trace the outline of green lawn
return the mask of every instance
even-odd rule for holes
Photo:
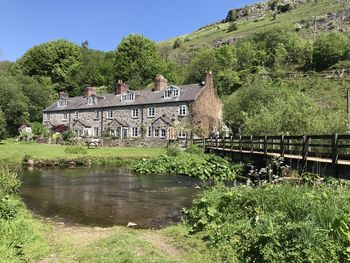
[[[25,154],[31,155],[31,158],[38,159],[56,159],[60,158],[71,159],[76,158],[81,156],[88,157],[108,157],[135,158],[141,158],[152,157],[160,155],[165,154],[166,150],[165,148],[154,148],[118,147],[102,147],[95,149],[88,149],[88,153],[83,155],[71,154],[64,153],[67,146],[55,145],[50,145],[44,144],[16,142],[13,140],[8,140],[0,142],[0,161],[4,161],[13,163],[17,163],[21,162]]]

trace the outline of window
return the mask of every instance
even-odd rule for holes
[[[88,104],[91,105],[95,103],[95,97],[91,96],[89,97],[88,98]]]
[[[44,120],[47,121],[50,119],[50,114],[44,114]]]
[[[175,97],[179,97],[179,89],[173,89],[173,96]]]
[[[180,138],[186,138],[186,133],[183,131],[179,131],[177,137]]]
[[[133,93],[125,93],[127,94],[123,94],[121,98],[121,101],[127,101],[125,102],[129,101],[133,101],[135,97]]]
[[[113,111],[112,110],[108,110],[107,114],[107,118],[110,119],[114,118],[113,117]]]
[[[128,128],[123,128],[123,138],[127,138],[128,136]]]
[[[153,130],[152,127],[148,127],[148,137],[152,137]]]
[[[95,119],[100,119],[100,111],[95,111]]]
[[[155,109],[153,106],[152,108],[148,108],[148,117],[154,117],[155,115]]]
[[[155,129],[154,132],[154,137],[159,137],[159,129]]]
[[[133,127],[132,130],[132,137],[137,137],[138,135],[138,127]]]
[[[161,136],[162,138],[166,138],[167,136],[167,130],[165,129],[161,129]]]
[[[164,98],[169,98],[171,94],[171,90],[170,89],[166,89],[164,92]]]
[[[181,105],[179,108],[179,115],[182,116],[186,116],[187,114],[187,106],[185,105]]]
[[[63,113],[62,116],[62,120],[64,121],[68,120],[68,113]]]
[[[132,109],[132,117],[135,118],[139,117],[139,109]]]
[[[94,130],[93,136],[95,137],[99,137],[99,127],[94,127],[94,128],[93,132]]]
[[[79,118],[79,112],[75,112],[74,117],[75,120],[78,120]]]
[[[59,100],[58,102],[58,106],[61,107],[66,106],[66,100]]]

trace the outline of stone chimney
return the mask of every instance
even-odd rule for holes
[[[207,71],[206,74],[205,81],[205,85],[211,88],[214,88],[213,75],[212,71],[210,70],[211,71]]]
[[[59,92],[59,100],[63,100],[68,98],[68,94],[69,93],[65,92],[61,91],[63,92]]]
[[[155,79],[154,87],[154,91],[160,91],[168,86],[168,82],[167,79],[163,78],[165,77],[161,75],[157,75]]]
[[[115,91],[115,95],[117,95],[125,93],[129,90],[129,85],[125,83],[121,80],[118,80],[117,84],[116,85]]]
[[[93,95],[96,95],[96,91],[94,87],[86,87],[85,90],[85,97],[89,97]]]

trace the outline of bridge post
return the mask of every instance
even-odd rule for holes
[[[338,177],[339,175],[339,170],[337,165],[338,163],[338,154],[339,156],[338,147],[338,134],[333,134],[332,143],[332,165],[334,169],[335,173],[335,176]]]
[[[309,136],[305,135],[303,135],[302,148],[302,171],[305,171],[307,167],[307,160],[309,144]]]
[[[264,150],[264,162],[266,162],[267,158],[267,150],[268,152],[267,145],[267,137],[265,134],[264,139],[264,146],[263,144]]]
[[[242,148],[242,137],[240,134],[239,139],[239,145],[240,159],[241,163],[243,161]]]
[[[253,161],[253,156],[254,146],[253,139],[253,135],[250,135],[250,149],[251,161]]]
[[[284,141],[284,134],[282,133],[280,140],[280,153],[281,157],[284,157],[285,150]]]

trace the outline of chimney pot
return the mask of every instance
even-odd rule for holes
[[[59,100],[62,100],[68,98],[68,93],[64,91],[60,92],[59,93]]]

